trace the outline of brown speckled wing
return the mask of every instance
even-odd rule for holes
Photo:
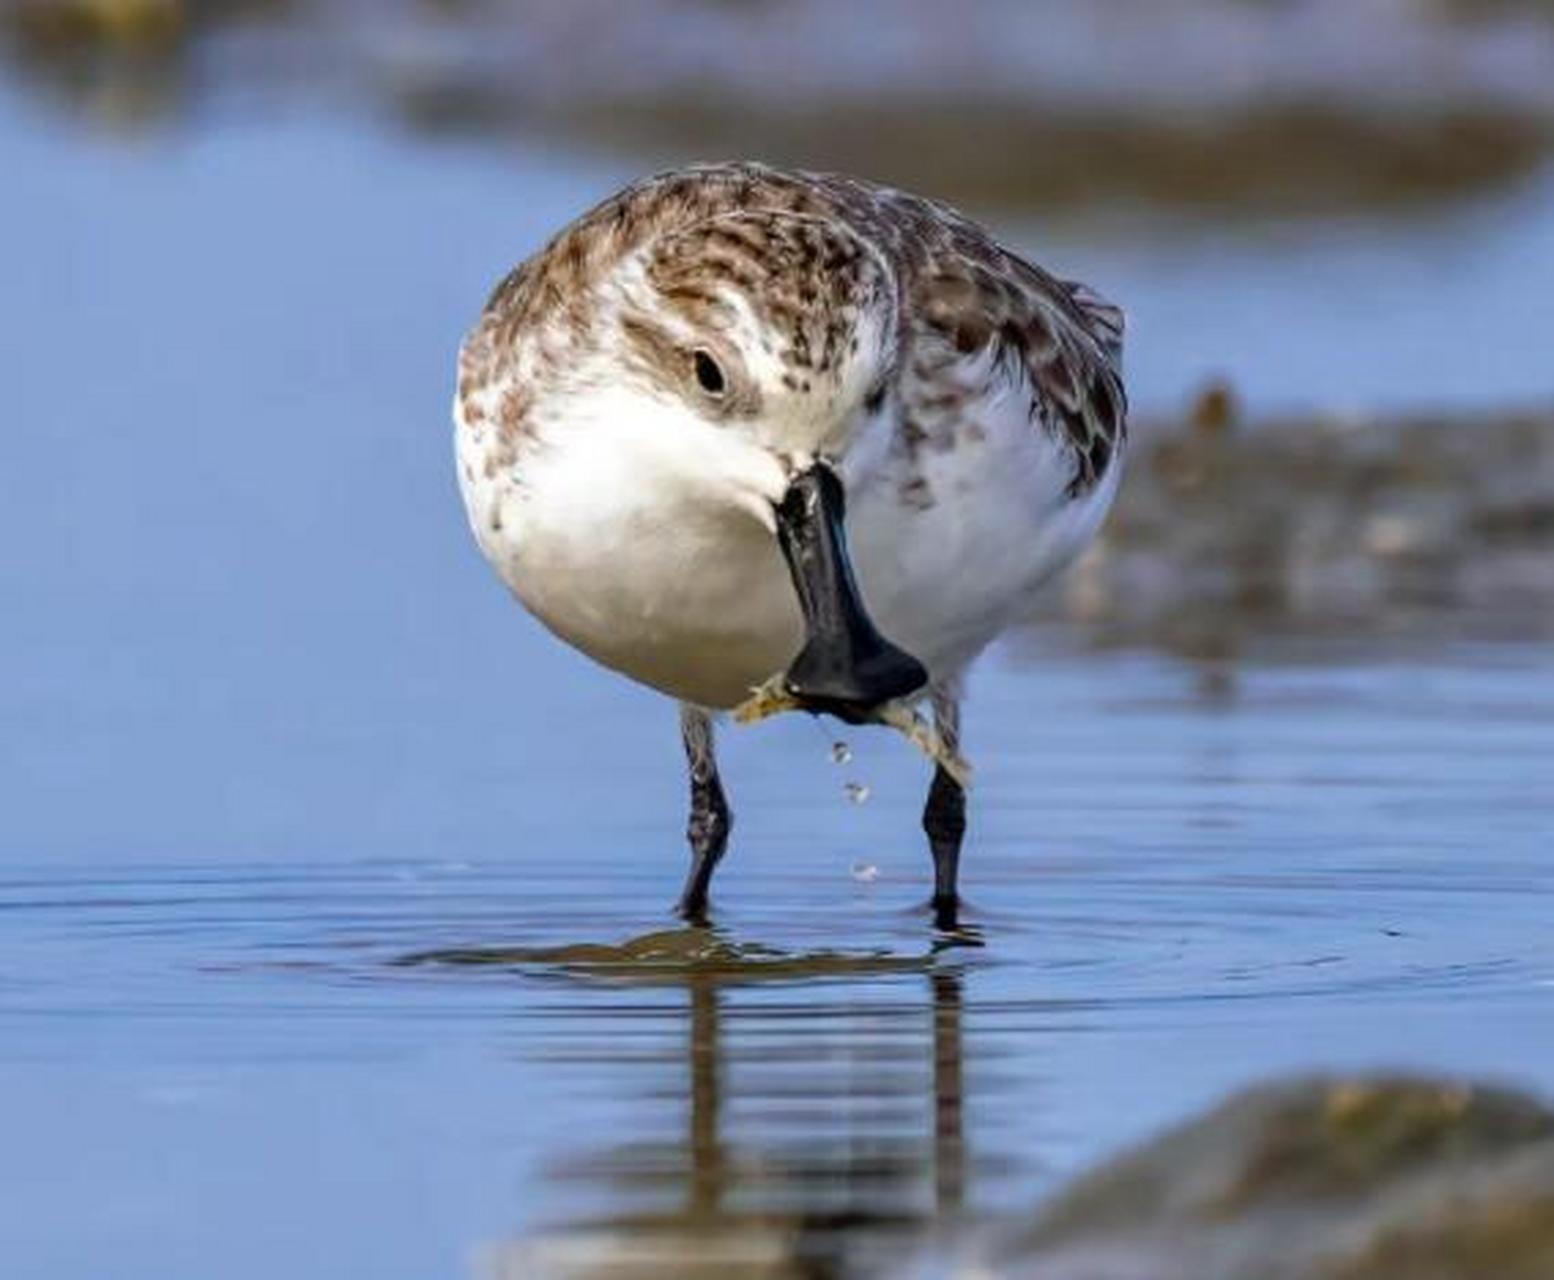
[[[1124,323],[1122,311],[1082,284],[1062,281],[999,245],[979,226],[947,206],[907,193],[838,176],[762,171],[765,182],[850,224],[889,260],[901,285],[904,327],[901,375],[904,398],[903,443],[910,454],[935,434],[954,433],[957,404],[974,397],[978,389],[959,377],[975,357],[993,347],[996,368],[1008,375],[1022,372],[1031,392],[1031,419],[1069,445],[1075,464],[1069,490],[1077,497],[1095,486],[1109,467],[1126,432],[1126,399],[1120,371]]]
[[[1063,281],[1063,285],[1073,302],[1084,314],[1093,333],[1106,349],[1111,360],[1120,364],[1122,357],[1125,322],[1123,311],[1082,283],[1074,281]]]
[[[994,368],[1007,375],[1022,375],[1031,392],[1031,418],[1069,445],[1075,465],[1069,491],[1076,497],[1095,487],[1108,468],[1126,431],[1126,400],[1120,372],[1123,320],[1121,312],[1084,286],[1062,282],[979,235],[969,244],[963,237],[953,253],[931,256],[913,282],[913,311],[920,329],[914,348],[956,353],[964,360],[993,350]],[[918,354],[914,366],[920,388],[953,381],[944,368],[935,379],[931,358]],[[925,408],[934,409],[930,394]]]

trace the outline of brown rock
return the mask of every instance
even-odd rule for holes
[[[1253,1089],[1085,1177],[1054,1201],[997,1261],[992,1274],[1012,1280],[1430,1280],[1545,1280],[1554,1274],[1554,1113],[1532,1099],[1509,1090],[1441,1081],[1386,1079],[1304,1080]]]

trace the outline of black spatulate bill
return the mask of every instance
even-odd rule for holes
[[[879,705],[915,692],[927,684],[928,674],[920,662],[881,635],[863,607],[848,555],[844,528],[845,496],[841,481],[823,462],[796,476],[776,510],[778,535],[797,592],[806,627],[806,643],[785,674],[786,690],[808,710],[832,714],[850,723],[863,723]]]

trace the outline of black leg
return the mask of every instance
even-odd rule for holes
[[[691,867],[679,902],[678,911],[688,921],[698,924],[705,922],[709,887],[714,871],[726,850],[732,819],[718,773],[714,751],[712,720],[709,715],[698,708],[682,705],[681,712],[682,737],[690,773],[690,811],[688,834],[692,857]]]
[[[934,862],[935,882],[932,904],[936,928],[954,931],[958,926],[958,870],[961,848],[966,828],[966,797],[963,787],[941,767],[936,766],[923,813],[923,826],[928,838]],[[947,745],[954,749],[959,745],[959,705],[949,692],[936,688],[932,696],[936,728]]]
[[[966,825],[964,789],[941,767],[936,767],[923,814],[923,825],[928,837],[934,861],[935,883],[932,904],[936,927],[950,931],[957,927],[959,902],[957,887],[959,858]]]

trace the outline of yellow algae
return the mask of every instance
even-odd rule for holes
[[[881,706],[870,716],[869,721],[895,729],[963,787],[970,787],[971,766],[908,701],[898,700]],[[804,709],[802,703],[787,690],[783,673],[778,673],[752,690],[751,696],[732,710],[734,722],[743,725],[754,724],[785,712]]]

